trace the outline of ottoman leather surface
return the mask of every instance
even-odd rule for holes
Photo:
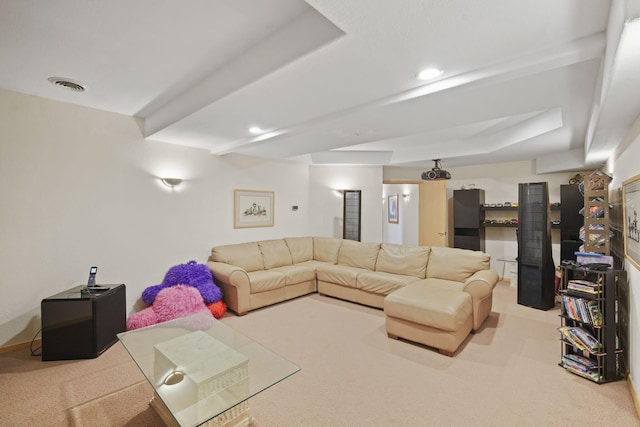
[[[413,284],[397,290],[386,297],[384,301],[384,311],[386,315],[446,331],[458,331],[472,315],[472,300],[470,295],[464,292]]]

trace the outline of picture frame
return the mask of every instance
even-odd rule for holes
[[[234,228],[269,227],[274,225],[274,191],[251,190],[237,189],[234,192]]]
[[[640,174],[622,182],[623,225],[624,243],[624,253],[625,257],[636,269],[640,270],[640,239],[638,227],[638,216],[640,209]]]
[[[394,224],[399,224],[399,211],[398,198],[398,194],[388,196],[388,201],[387,205],[388,209],[388,222]]]

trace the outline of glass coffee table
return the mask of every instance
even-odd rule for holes
[[[250,426],[252,418],[249,413],[248,399],[299,371],[299,367],[237,332],[212,316],[207,311],[155,325],[118,334],[119,339],[155,390],[150,404],[168,426]]]

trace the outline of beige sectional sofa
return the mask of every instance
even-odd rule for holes
[[[213,247],[207,264],[213,273],[215,283],[223,290],[224,300],[229,309],[241,315],[255,309],[314,292],[384,309],[386,317],[387,334],[394,338],[400,337],[438,348],[443,353],[452,354],[472,330],[478,330],[491,311],[493,289],[498,280],[498,274],[490,268],[490,256],[482,252],[443,247],[409,246],[390,244],[367,243],[324,237],[296,237]]]

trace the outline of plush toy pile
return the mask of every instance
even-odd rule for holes
[[[208,311],[216,318],[222,317],[226,311],[226,306],[222,300],[222,292],[219,287],[215,285],[209,268],[205,265],[191,261],[185,264],[180,264],[170,268],[161,284],[147,287],[142,294],[142,301],[150,306],[130,316],[127,320],[127,330],[135,329],[182,317],[202,311]]]

